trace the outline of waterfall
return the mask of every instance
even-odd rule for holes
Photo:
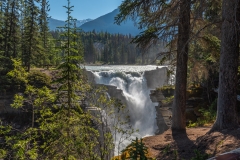
[[[144,73],[139,73],[135,72],[131,73],[120,72],[108,71],[103,71],[99,72],[94,72],[95,79],[96,83],[100,84],[111,85],[116,86],[117,88],[122,90],[128,106],[132,127],[139,130],[138,135],[139,133],[139,137],[143,137],[146,136],[153,135],[157,128],[156,121],[156,114],[154,105],[149,98],[150,90],[147,86],[146,80],[144,76]]]
[[[156,112],[155,108],[156,104],[155,104],[150,100],[150,88],[147,86],[153,86],[151,89],[154,89],[160,85],[165,84],[167,78],[164,76],[165,70],[162,74],[162,70],[156,68],[156,66],[125,66],[125,68],[118,66],[107,66],[102,68],[96,67],[91,66],[89,70],[94,74],[95,83],[100,84],[116,86],[117,88],[122,90],[122,93],[125,100],[126,105],[129,111],[130,118],[132,127],[139,130],[134,136],[139,138],[147,136],[154,135],[158,127],[156,121]],[[111,96],[117,97],[113,92]],[[154,70],[159,72],[151,73]],[[160,83],[154,82],[158,79],[157,78],[161,80],[156,81]],[[157,76],[162,76],[162,78]],[[157,83],[153,85],[153,83]],[[148,81],[153,80],[150,82]]]

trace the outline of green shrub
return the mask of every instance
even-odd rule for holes
[[[193,124],[190,120],[188,127],[193,127],[204,126],[205,124],[209,124],[214,122],[216,119],[216,111],[217,99],[215,99],[209,107],[208,109],[202,108],[199,109],[199,111],[202,115],[202,117],[198,118],[196,122],[194,123]]]
[[[140,140],[140,142],[136,136],[136,139],[131,141],[133,142],[122,151],[123,153],[126,152],[130,155],[126,157],[121,157],[122,160],[129,159],[133,160],[138,159],[143,160],[147,160],[148,149],[142,141],[142,137]]]
[[[0,150],[0,158],[5,158],[6,154],[7,154],[5,150],[1,149]]]
[[[194,150],[195,156],[190,159],[193,160],[206,160],[208,158],[208,154],[204,153],[205,154],[202,153],[198,150]]]
[[[175,86],[173,85],[165,85],[167,86],[163,86],[159,88],[156,88],[156,91],[161,91],[164,96],[166,97],[170,97],[174,95]]]
[[[174,90],[175,88],[175,86],[173,85],[167,85],[160,87],[155,90],[162,90],[160,91],[167,90]]]
[[[50,86],[51,80],[51,78],[47,75],[46,74],[39,71],[31,71],[28,76],[27,79],[28,79],[28,83],[33,86],[37,88],[42,88],[44,86]]]
[[[171,97],[166,97],[166,99],[164,100],[162,100],[163,105],[164,104],[168,104],[173,102],[174,96],[169,96]]]
[[[24,90],[26,86],[27,82],[27,78],[28,74],[22,66],[21,63],[21,61],[16,59],[11,59],[13,63],[14,68],[6,74],[5,81],[6,84],[11,86],[10,87],[10,88],[16,90]]]

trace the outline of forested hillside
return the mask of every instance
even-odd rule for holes
[[[21,59],[23,65],[29,71],[31,67],[35,66],[38,67],[55,66],[60,63],[61,55],[59,39],[61,32],[61,28],[55,31],[49,31],[48,24],[48,14],[49,6],[47,2],[38,2],[38,6],[35,1],[24,2],[18,1],[2,1],[1,6],[1,39],[0,43],[1,49],[1,65],[9,65],[9,58],[17,58]],[[159,46],[155,47],[155,51],[148,51],[137,48],[135,44],[130,44],[133,37],[130,35],[112,34],[105,32],[98,32],[94,31],[88,32],[83,32],[79,29],[78,33],[81,38],[84,49],[84,57],[86,63],[93,63],[98,62],[106,64],[146,64],[150,63],[155,59],[159,49],[164,49],[165,47],[159,42]],[[142,55],[147,55],[148,52],[152,52],[152,55],[145,57],[144,62],[142,62]]]
[[[166,103],[172,103],[171,108],[172,114],[169,118],[173,137],[180,134],[188,140],[186,130],[188,126],[201,126],[207,123],[211,125],[210,133],[232,130],[239,131],[240,110],[239,106],[240,84],[239,54],[240,38],[240,0],[202,0],[198,1],[186,0],[124,0],[119,7],[119,11],[114,20],[117,25],[131,19],[136,22],[138,29],[143,31],[136,36],[129,34],[124,35],[92,30],[85,32],[78,28],[76,20],[70,15],[74,8],[68,0],[65,7],[67,18],[64,25],[51,32],[48,27],[49,9],[55,6],[49,6],[48,0],[0,0],[0,159],[59,159],[108,160],[112,159],[114,149],[120,153],[119,147],[124,140],[129,139],[136,130],[132,128],[127,108],[118,100],[109,97],[105,88],[99,88],[89,83],[85,71],[82,66],[88,64],[106,65],[127,64],[167,64],[169,69],[166,73],[169,79],[173,74],[175,84],[161,87],[155,90],[162,92],[170,90],[175,93],[166,99]],[[137,159],[142,156],[146,160],[147,150],[142,141],[137,139],[122,153],[121,158]],[[187,120],[187,105],[193,107],[192,112],[200,117],[193,122]],[[116,141],[116,134],[120,134],[121,140]],[[200,103],[188,105],[197,99]],[[174,152],[176,160],[178,152]]]
[[[165,43],[159,41],[153,46],[147,49],[148,50],[139,48],[135,43],[131,43],[133,38],[132,35],[112,34],[105,32],[97,32],[94,30],[91,32],[79,32],[84,49],[84,58],[86,64],[123,64],[155,64],[157,63],[156,59],[160,59],[157,54],[162,51],[162,52],[166,50]],[[58,30],[54,31],[50,31],[54,39],[57,39],[61,33],[61,31]]]
[[[85,71],[81,68],[84,63],[84,52],[82,38],[90,39],[90,43],[85,41],[86,45],[91,44],[92,39],[88,37],[88,33],[83,33],[79,32],[75,24],[75,19],[71,17],[72,7],[69,0],[64,8],[66,9],[67,17],[66,24],[60,28],[61,32],[59,32],[55,35],[48,30],[47,19],[48,4],[46,0],[39,1],[31,0],[26,1],[11,0],[7,1],[1,1],[1,14],[0,69],[0,156],[1,159],[83,159],[87,160],[92,159],[105,159],[110,160],[113,156],[113,150],[120,152],[118,145],[120,145],[135,131],[129,123],[129,117],[126,108],[118,101],[108,97],[105,88],[99,88],[88,83]],[[116,143],[113,134],[117,134],[121,136],[122,140]],[[111,35],[106,33],[107,37],[101,40],[102,43],[107,43]],[[96,60],[87,55],[86,56],[90,62]],[[92,53],[91,47],[86,53]],[[109,120],[115,119],[114,123]],[[43,67],[48,69],[39,68],[37,67]],[[104,116],[105,114],[109,119]]]

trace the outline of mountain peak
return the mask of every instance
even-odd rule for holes
[[[56,27],[61,27],[65,25],[65,21],[61,20],[58,20],[53,18],[49,18],[48,23],[49,21],[49,29],[51,30],[55,30],[58,28]],[[77,20],[76,23],[77,27],[81,26],[83,24],[92,20],[93,19],[88,18],[88,19],[81,20]]]
[[[129,20],[127,20],[123,23],[120,25],[115,24],[114,22],[114,18],[119,12],[119,8],[115,9],[111,12],[101,16],[93,20],[91,19],[77,20],[76,25],[82,29],[84,31],[92,31],[94,30],[98,32],[108,32],[112,34],[116,34],[118,33],[123,34],[125,35],[130,34],[134,36],[138,34],[139,34],[140,30],[135,26],[133,21]],[[49,21],[49,26],[50,30],[56,30],[57,28],[65,25],[65,21],[58,20],[56,19],[50,18]]]
[[[114,21],[114,17],[119,13],[119,9],[114,9],[113,11],[97,18],[91,21],[87,22],[79,27],[85,31],[90,31],[94,30],[98,32],[104,32],[106,31],[113,34],[118,34],[116,33],[125,34],[130,34],[135,36],[135,35],[139,34],[140,30],[135,26],[133,21],[129,20],[127,20],[123,23],[120,25],[115,24]]]

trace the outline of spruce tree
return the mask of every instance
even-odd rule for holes
[[[217,107],[217,117],[216,121],[212,127],[212,131],[218,130],[220,131],[224,129],[233,129],[239,127],[237,112],[237,85],[238,87],[237,81],[239,61],[239,54],[240,32],[240,1],[235,0],[231,1],[223,0],[222,3],[223,4],[222,11],[222,22],[223,20],[222,26],[221,33],[222,31],[221,40],[221,53],[220,57],[219,80],[218,98]]]
[[[19,2],[18,0],[14,0],[12,1],[8,1],[6,2],[6,6],[4,10],[4,28],[3,33],[4,41],[3,39],[4,45],[4,56],[10,58],[15,58],[18,56],[19,52],[20,37],[19,33],[20,29],[19,22]]]
[[[40,37],[42,48],[42,56],[40,56],[41,60],[42,61],[38,64],[46,66],[50,65],[50,57],[52,56],[51,53],[50,39],[51,40],[49,33],[48,20],[48,13],[50,10],[50,8],[49,1],[45,0],[41,0],[40,3],[41,7],[40,5],[39,23],[39,27]],[[39,58],[38,61],[40,61],[40,60]]]
[[[25,2],[24,17],[23,21],[24,23],[22,39],[22,61],[24,66],[26,67],[27,71],[30,71],[30,68],[32,64],[37,63],[37,61],[33,61],[34,57],[35,59],[39,58],[39,56],[42,50],[42,46],[41,48],[40,43],[39,37],[40,39],[39,31],[39,27],[37,21],[38,23],[39,9],[37,5],[36,6],[37,1],[35,0],[28,0],[26,1]]]
[[[0,56],[3,56],[4,52],[3,54],[4,50],[4,46],[3,48],[4,44],[3,42],[4,38],[3,32],[4,28],[4,18],[5,20],[4,15],[5,2],[6,1],[2,0],[0,2]]]
[[[82,71],[79,65],[83,60],[82,53],[83,51],[79,49],[79,43],[80,37],[77,37],[76,28],[72,28],[76,20],[72,18],[71,14],[73,6],[70,6],[70,1],[68,0],[68,5],[64,6],[67,10],[67,18],[65,26],[61,28],[65,31],[60,35],[62,47],[63,55],[62,64],[57,68],[60,72],[60,78],[55,82],[59,85],[57,96],[57,103],[59,104],[57,108],[57,112],[55,114],[55,119],[50,120],[55,124],[54,132],[57,132],[56,135],[51,135],[56,137],[54,143],[50,143],[49,139],[45,139],[50,145],[46,146],[48,158],[60,158],[69,159],[73,158],[78,159],[96,159],[97,157],[94,152],[94,148],[93,148],[96,144],[97,131],[92,127],[92,123],[91,116],[87,113],[83,112],[80,103],[85,98],[84,93],[87,92],[88,86],[83,76]]]

